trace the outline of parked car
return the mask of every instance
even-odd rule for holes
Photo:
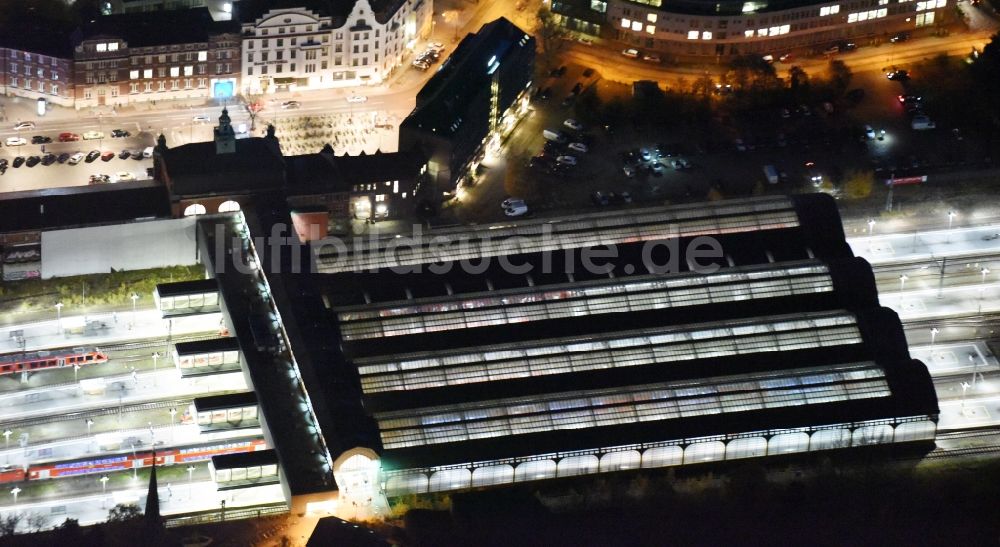
[[[647,149],[643,148],[639,150],[639,155],[643,161],[647,161],[651,160],[652,156],[649,150]]]
[[[8,160],[4,158],[0,158],[0,171],[3,171],[7,169],[9,164]]]
[[[67,152],[65,152],[60,154],[57,158],[57,162],[61,164],[67,162],[71,156],[71,154]]]
[[[81,152],[76,152],[69,158],[68,163],[71,165],[75,165],[79,163],[85,159],[86,155]]]
[[[52,142],[52,137],[36,135],[31,138],[31,144],[47,144]]]
[[[88,131],[83,134],[83,140],[96,140],[104,138],[104,133],[99,131]]]
[[[111,182],[110,176],[106,174],[94,174],[89,176],[89,184],[93,185],[98,184],[106,184]]]
[[[141,149],[135,149],[137,150],[132,150],[130,151],[130,155],[129,157],[134,160],[139,160],[143,159],[143,150]]]
[[[21,146],[27,144],[27,140],[23,138],[17,137],[8,137],[5,142],[6,146],[10,147]]]
[[[591,196],[591,200],[595,205],[600,206],[604,206],[608,205],[609,201],[608,197],[599,191],[592,193]]]
[[[522,216],[528,213],[528,207],[526,203],[522,202],[510,205],[512,206],[504,208],[505,215],[509,217],[515,217]]]
[[[682,158],[676,158],[671,161],[672,167],[676,170],[682,170],[691,168],[691,164],[686,159]]]
[[[915,115],[911,121],[911,125],[912,129],[917,130],[927,130],[936,128],[936,124],[929,117],[925,115]]]
[[[355,95],[354,95],[347,98],[347,102],[352,103],[364,103],[368,100],[367,96]]]
[[[14,127],[15,130],[19,130],[34,129],[35,125],[32,121],[25,121],[23,122],[18,122]]]
[[[59,142],[72,142],[80,140],[80,135],[70,132],[62,132],[58,137]]]
[[[101,160],[105,162],[111,161],[115,156],[115,153],[111,151],[106,151],[101,154]]]
[[[907,32],[900,32],[891,37],[889,41],[892,43],[899,43],[904,42],[908,40],[910,36]]]
[[[444,45],[443,43],[437,42],[428,42],[428,47],[433,49],[439,52],[443,50],[445,46]]]
[[[866,139],[871,140],[875,139],[876,135],[875,131],[873,127],[869,125],[865,125],[864,127],[864,131]]]
[[[658,158],[670,157],[675,156],[679,154],[678,148],[676,144],[665,144],[661,143],[656,146],[655,151]]]
[[[114,129],[111,133],[112,138],[126,138],[131,136],[130,132],[122,129]]]
[[[507,209],[519,204],[523,204],[526,202],[521,198],[513,197],[509,197],[501,202],[501,209]]]
[[[131,151],[127,149],[123,149],[118,155],[119,160],[120,159],[128,159],[131,155]]]
[[[585,144],[577,142],[573,142],[568,145],[568,149],[581,153],[588,153],[588,148]]]
[[[27,158],[25,165],[30,168],[33,167],[41,162],[41,160],[39,156],[34,156],[34,155]]]
[[[662,59],[658,56],[660,55],[652,54],[647,54],[642,56],[642,60],[646,62],[655,63],[660,63]]]
[[[115,177],[118,182],[135,181],[135,177],[132,173],[128,172],[118,172]]]
[[[794,55],[790,53],[786,53],[786,54],[780,56],[779,58],[779,62],[785,63],[791,61]]]
[[[594,69],[587,67],[582,73],[583,78],[587,78],[591,77],[594,73]]]
[[[629,48],[622,51],[622,55],[631,58],[640,58],[640,53],[637,49]]]
[[[631,178],[635,176],[635,169],[627,165],[623,167],[623,171],[625,175],[625,176]]]
[[[12,166],[15,168],[18,168],[25,163],[25,158],[21,156],[16,156],[12,162]]]
[[[41,157],[41,163],[46,166],[51,165],[56,162],[57,156],[51,153],[47,153]]]
[[[569,165],[573,166],[577,165],[577,157],[570,155],[561,155],[556,158],[556,162],[565,165]]]
[[[91,163],[100,157],[101,154],[99,150],[92,150],[87,154],[85,158],[85,162],[90,163]]]

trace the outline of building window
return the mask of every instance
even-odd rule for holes
[[[208,54],[207,51],[202,51],[198,52],[198,58],[197,56],[198,61],[207,61]]]
[[[184,67],[184,74],[185,76],[189,76],[193,75],[193,66],[189,65],[188,65]]]
[[[694,40],[698,39],[699,33],[697,30],[692,30],[688,32],[687,37],[690,40]]]
[[[138,70],[131,70],[129,74],[130,74],[130,79],[135,80],[135,79],[139,79],[139,74],[140,74]]]
[[[250,68],[249,66],[247,72],[248,76],[252,76],[254,71],[254,68],[251,66]]]
[[[58,95],[58,86],[54,84],[49,88],[51,89],[50,93],[53,95]]]
[[[159,81],[158,84],[158,91],[162,92],[165,91],[166,86],[166,82],[164,81]]]
[[[145,85],[144,92],[148,92],[147,93],[152,91],[152,82],[145,82]]]
[[[175,66],[170,68],[170,77],[174,78],[179,77],[180,73],[179,75],[180,68]]]
[[[108,51],[114,52],[113,51],[118,51],[118,43],[108,43],[107,46]]]
[[[162,78],[166,77],[166,68],[164,67],[160,67],[156,70],[158,70],[158,77]]]
[[[137,93],[138,93],[138,84],[136,83],[131,83],[130,86],[130,93],[134,94]]]
[[[153,70],[151,69],[144,69],[143,74],[143,78],[148,79],[154,78],[153,77]]]

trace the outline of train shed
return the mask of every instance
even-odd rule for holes
[[[234,337],[226,337],[175,343],[173,356],[175,364],[183,377],[189,377],[232,372],[241,370],[241,353],[238,339]]]
[[[190,315],[219,312],[219,290],[217,281],[213,279],[197,280],[158,284],[154,292],[154,297],[157,308],[165,319]]]
[[[195,398],[194,403],[197,424],[202,432],[210,431],[247,428],[260,426],[258,401],[255,392],[243,392],[209,396]]]

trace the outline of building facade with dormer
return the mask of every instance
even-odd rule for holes
[[[214,21],[206,8],[157,13],[155,17],[145,13],[104,16],[95,19],[77,34],[74,45],[75,105],[77,109],[106,105],[117,106],[161,100],[211,98],[228,98],[237,93],[240,68],[240,40],[238,27],[235,23]]]
[[[334,88],[380,83],[412,53],[416,39],[430,35],[432,16],[432,0],[345,0],[320,4],[314,7],[270,8],[256,16],[242,12],[242,91],[246,94],[272,93],[277,91]]]

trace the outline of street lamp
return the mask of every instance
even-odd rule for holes
[[[61,308],[65,305],[58,301],[55,305],[57,312],[57,323],[58,333],[62,333],[61,322]]]
[[[157,363],[160,356],[158,352],[154,352],[152,355],[154,366],[153,384],[156,385],[156,377]]]
[[[14,504],[16,507],[18,494],[22,491],[20,488],[15,486],[11,491],[12,496],[13,495],[14,500]]]
[[[7,463],[9,463],[9,439],[13,432],[9,429],[6,429],[3,433],[5,440],[5,448]]]
[[[177,413],[177,412],[176,408],[170,408],[169,413],[171,417],[171,439],[173,439],[174,433],[175,417]]]
[[[953,211],[948,211],[948,232],[946,236],[946,243],[950,242],[951,231],[954,217],[958,214]]]
[[[979,293],[979,300],[978,313],[982,314],[982,303],[984,295],[985,287],[985,281],[986,277],[990,272],[989,268],[983,267],[980,272],[982,277],[981,280],[981,285]]]
[[[900,312],[902,312],[903,296],[903,292],[906,280],[909,278],[906,274],[902,274],[899,276],[900,284]]]
[[[102,509],[106,507],[106,484],[109,479],[107,475],[103,475],[99,480],[102,485]]]
[[[132,326],[134,328],[136,320],[136,303],[139,297],[136,293],[133,292],[130,297],[132,301],[133,305]]]
[[[186,469],[189,475],[189,498],[193,498],[193,487],[192,483],[193,473],[195,471],[195,467],[193,465],[189,465]]]
[[[938,328],[935,327],[930,330],[931,336],[931,349],[933,350],[934,345],[936,336],[939,332]]]
[[[868,229],[869,250],[871,250],[872,246],[873,229],[876,223],[876,221],[870,218],[867,223]]]

